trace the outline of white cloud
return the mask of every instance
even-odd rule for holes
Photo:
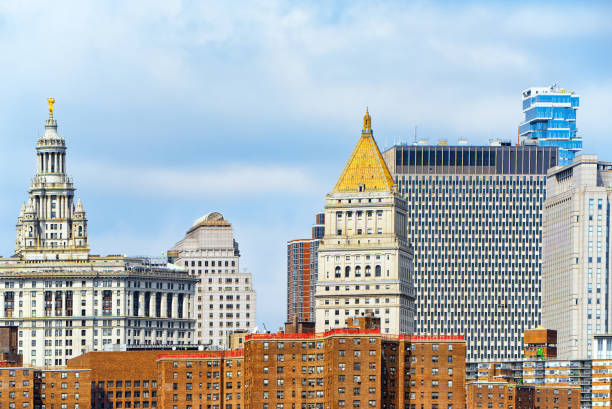
[[[94,248],[131,253],[164,250],[184,233],[185,224],[212,205],[224,213],[233,206],[235,227],[244,229],[241,248],[260,285],[259,304],[267,308],[263,313],[276,320],[285,276],[286,242],[295,231],[308,231],[311,219],[337,175],[312,173],[314,168],[341,169],[347,157],[338,154],[339,138],[357,138],[363,108],[369,104],[379,145],[394,138],[409,139],[416,123],[420,134],[431,139],[465,136],[476,144],[491,136],[514,138],[521,115],[520,92],[527,87],[562,80],[582,96],[577,122],[587,150],[612,153],[608,139],[612,128],[609,97],[612,93],[609,52],[591,48],[610,38],[609,5],[586,7],[581,3],[539,4],[535,2],[473,5],[421,2],[294,2],[275,0],[244,2],[195,2],[175,0],[120,2],[0,1],[0,75],[6,79],[0,104],[0,139],[4,147],[15,146],[15,137],[34,138],[40,123],[32,111],[45,112],[44,98],[53,94],[71,149],[70,166],[77,188],[105,193],[94,203],[87,202]],[[16,174],[25,160],[35,159],[7,148],[0,157],[5,193],[0,208],[10,213],[4,220],[3,248],[13,247],[15,219],[31,172]],[[262,138],[247,159],[234,154],[234,146],[215,140],[215,167],[206,163],[212,139],[227,132],[223,120],[249,130],[232,138],[234,144],[249,138]],[[74,154],[78,137],[83,148],[92,134],[124,153],[134,152],[132,163],[101,155],[88,163]],[[188,156],[180,166],[170,167],[162,149],[146,150],[151,143],[161,146],[168,141],[203,154]],[[305,127],[310,134],[299,142],[313,146],[311,158],[291,146],[296,134],[303,137]],[[162,120],[170,136],[155,141],[142,129],[153,129]],[[266,152],[269,165],[251,164]],[[243,198],[257,197],[259,208]],[[151,204],[159,213],[151,215],[145,204]],[[339,136],[330,130],[348,130]],[[119,214],[105,214],[109,207]],[[172,198],[185,198],[178,205]],[[354,142],[347,141],[347,152]],[[224,163],[231,156],[236,162]]]
[[[78,175],[78,183],[90,190],[109,191],[130,197],[154,196],[162,199],[170,197],[187,197],[191,200],[200,198],[239,197],[250,197],[274,194],[299,196],[317,194],[323,190],[314,174],[298,167],[291,166],[240,164],[227,163],[214,168],[169,168],[155,167],[147,168],[131,165],[90,161],[84,162],[77,160],[71,166],[73,174]]]

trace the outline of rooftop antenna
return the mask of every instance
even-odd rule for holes
[[[262,323],[263,326],[266,333],[269,331],[267,329],[265,323]]]
[[[417,142],[417,125],[415,125],[414,132],[414,143],[416,146]]]

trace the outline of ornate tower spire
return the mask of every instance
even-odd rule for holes
[[[382,156],[373,135],[371,127],[371,118],[366,108],[361,136],[334,188],[333,192],[355,192],[376,191],[395,192],[394,181]]]
[[[66,172],[66,147],[64,137],[57,134],[57,122],[53,117],[55,98],[48,98],[49,117],[45,122],[45,134],[38,139],[36,148],[37,156],[37,171],[31,182],[28,203],[18,217],[15,255],[30,259],[87,259],[89,251],[85,214],[82,204],[75,210],[74,195],[75,189],[71,179]]]
[[[371,118],[368,111],[368,109],[366,106],[366,112],[363,121],[363,128],[362,132],[372,133],[371,124]]]

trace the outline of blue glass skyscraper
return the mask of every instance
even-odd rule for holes
[[[577,152],[582,151],[582,138],[577,135],[576,120],[576,112],[579,106],[579,96],[570,91],[559,89],[554,85],[550,87],[533,87],[523,91],[523,111],[525,116],[524,121],[519,128],[519,135],[524,138],[526,142],[534,142],[541,146],[557,146],[559,150],[558,164],[562,167],[571,163]]]

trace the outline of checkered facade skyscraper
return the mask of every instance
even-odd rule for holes
[[[401,194],[407,199],[408,241],[414,248],[414,281],[416,289],[416,332],[422,334],[464,334],[468,343],[467,358],[471,362],[497,359],[513,359],[522,357],[522,334],[525,329],[536,327],[540,323],[542,243],[542,209],[545,196],[546,169],[557,164],[557,147],[517,146],[394,146],[383,154]]]

